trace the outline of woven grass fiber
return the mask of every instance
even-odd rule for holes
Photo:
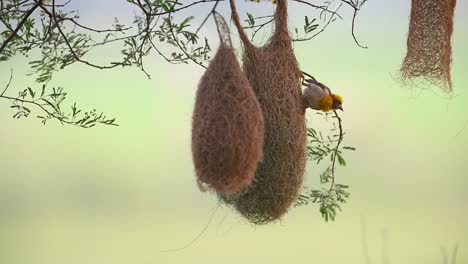
[[[239,192],[246,188],[252,182],[258,163],[262,157],[262,150],[264,129],[263,118],[260,106],[249,82],[242,71],[230,42],[228,28],[226,24],[220,15],[214,14],[218,26],[221,42],[216,54],[199,82],[193,115],[192,130],[192,150],[195,169],[198,180],[217,192],[225,194]]]
[[[219,194],[221,200],[232,206],[245,218],[250,222],[256,224],[265,224],[281,218],[296,199],[302,183],[306,158],[306,135],[305,114],[302,102],[302,95],[300,83],[300,70],[292,46],[292,41],[289,34],[287,24],[287,0],[278,1],[275,16],[275,31],[267,44],[262,47],[257,47],[252,44],[244,31],[235,7],[234,0],[230,0],[233,20],[237,28],[244,47],[243,69],[254,90],[262,109],[265,126],[265,132],[263,150],[263,159],[259,164],[255,176],[254,182],[244,192],[229,195]]]
[[[453,30],[453,19],[456,0],[412,0],[411,13],[407,43],[407,54],[400,70],[402,79],[404,83],[421,80],[425,84],[432,84],[436,85],[446,92],[452,91],[451,70],[452,52],[451,41]]]

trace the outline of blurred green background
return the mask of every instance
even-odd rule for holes
[[[63,86],[69,91],[69,100],[75,100],[84,108],[96,108],[116,117],[120,127],[98,127],[88,130],[64,126],[52,121],[44,127],[34,116],[20,121],[12,119],[8,100],[0,101],[0,263],[10,264],[173,263],[381,263],[442,264],[442,246],[449,251],[459,242],[458,263],[468,263],[468,117],[465,110],[468,97],[468,65],[467,46],[468,2],[460,0],[456,10],[453,49],[453,66],[454,96],[450,99],[435,88],[423,91],[401,87],[395,79],[404,54],[411,1],[370,0],[359,15],[357,23],[357,36],[369,49],[358,49],[350,34],[350,12],[345,13],[345,21],[337,21],[312,42],[294,44],[302,68],[325,82],[345,99],[343,118],[346,132],[345,143],[359,149],[346,156],[348,167],[338,169],[338,181],[350,185],[352,195],[335,222],[324,223],[315,205],[291,209],[281,222],[265,226],[252,227],[227,208],[216,208],[217,202],[213,195],[199,192],[196,186],[190,148],[191,117],[197,83],[204,71],[195,65],[169,65],[156,55],[147,59],[150,81],[137,69],[98,70],[79,65],[73,65],[56,74],[49,86]],[[125,2],[83,0],[73,6],[80,9],[83,24],[110,25],[114,16],[131,19],[132,15]],[[0,64],[0,85],[8,81],[10,68],[14,69],[12,88],[39,87],[27,73],[28,67],[26,58],[19,58]],[[90,53],[88,59],[104,63],[120,52],[116,47]],[[272,11],[273,6],[268,3],[254,4],[239,2],[240,12],[262,10]],[[301,21],[308,9],[291,2],[291,21]],[[320,170],[309,162],[305,178],[316,179]],[[208,223],[208,227],[200,238],[183,250],[164,252],[164,250],[182,248],[196,237]],[[207,5],[192,10],[192,14],[202,16],[209,11]],[[216,41],[213,25],[209,24],[205,32]],[[312,128],[317,117],[310,112],[307,117]],[[221,3],[219,9],[228,16],[227,3]]]

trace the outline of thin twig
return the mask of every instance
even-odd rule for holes
[[[142,51],[145,44],[151,37],[151,32],[153,28],[154,30],[154,26],[150,29],[151,24],[154,18],[150,16],[151,10],[151,6],[149,11],[147,11],[144,7],[140,0],[137,0],[140,8],[143,12],[145,14],[146,20],[146,24],[145,29],[141,33],[146,32],[140,45],[135,53],[135,54],[139,53],[138,64],[139,62],[140,68],[143,72],[144,72],[147,77],[147,78],[151,79],[151,78],[150,74],[146,71],[144,67]]]
[[[95,68],[102,69],[111,69],[121,65],[120,64],[116,64],[109,66],[104,66],[96,65],[87,61],[81,59],[76,53],[70,43],[67,37],[61,28],[57,19],[57,17],[55,9],[55,0],[52,0],[52,12],[53,18],[56,24],[56,26],[60,34],[64,39],[64,40],[75,60],[79,62]]]
[[[202,62],[197,62],[196,60],[192,58],[192,56],[188,54],[186,50],[182,47],[178,39],[175,34],[172,26],[171,17],[172,12],[169,12],[168,15],[168,19],[171,25],[170,27],[170,31],[173,38],[175,42],[179,48],[191,61],[204,68],[205,69],[207,69],[208,68],[201,63]],[[176,0],[173,5],[171,9],[172,11],[173,9],[173,8],[178,2],[178,0]]]
[[[121,32],[129,30],[133,28],[131,26],[119,29],[96,29],[86,26],[83,25],[79,23],[74,19],[68,18],[67,18],[63,20],[65,21],[69,21],[79,27],[87,30],[90,31],[98,33],[115,32]]]
[[[179,64],[183,63],[179,61],[180,62],[176,63],[176,61],[170,59],[159,50],[154,43],[152,39],[152,38],[149,39],[150,43],[152,46],[160,56],[164,58],[168,63],[174,64]]]
[[[221,0],[217,0],[212,9],[200,25],[195,32],[195,34],[197,34],[198,36],[198,34],[201,29],[205,24],[210,16],[215,12],[218,5],[220,1],[223,1]]]
[[[341,19],[344,19],[337,13],[337,9],[336,11],[332,11],[328,9],[329,8],[325,6],[321,6],[315,5],[309,2],[301,0],[292,0],[294,1],[303,4],[308,5],[312,7],[317,9],[321,9],[323,12],[327,12],[337,16]]]
[[[355,34],[355,21],[357,14],[359,10],[360,9],[355,8],[354,11],[352,21],[352,36],[356,44],[360,47],[366,49],[369,47],[365,46],[364,46],[360,44]]]
[[[197,1],[190,4],[182,7],[178,9],[174,9],[175,6],[177,1],[175,1],[173,5],[169,11],[162,12],[156,13],[152,13],[151,16],[156,16],[168,14],[176,12],[190,7],[198,4],[205,3],[216,2],[221,0],[200,0],[202,1]]]
[[[13,69],[11,69],[10,72],[10,77],[8,82],[2,93],[1,92],[0,97],[3,96],[8,89],[11,83],[13,76]]]
[[[342,143],[344,135],[342,125],[342,121],[336,110],[332,111],[334,112],[335,118],[337,118],[339,127],[339,138],[332,157],[332,166],[331,170],[332,176],[330,190],[329,188],[330,191],[333,190],[335,183],[335,171],[336,159],[338,155],[339,151],[340,144]]]
[[[2,98],[17,102],[25,103],[34,105],[38,107],[42,110],[48,115],[61,122],[64,123],[71,125],[74,125],[79,126],[73,122],[69,121],[66,120],[58,116],[51,112],[47,109],[43,105],[39,103],[34,100],[27,100],[13,97],[2,95],[1,94],[0,98]]]
[[[316,78],[313,76],[303,71],[301,71],[302,73],[303,74],[307,76],[313,80],[313,81],[317,82]]]
[[[170,59],[159,50],[156,46],[153,41],[153,38],[150,34],[149,41],[151,45],[158,54],[169,63],[174,64],[179,64],[183,63],[179,61],[178,63],[175,61]],[[155,22],[155,23],[151,29],[151,31],[152,33],[154,29],[157,25],[161,16],[158,16]]]
[[[137,0],[139,6],[142,11],[148,16],[149,14],[149,12],[145,9],[143,4],[142,4],[140,0]]]
[[[244,27],[244,29],[254,29],[254,31],[252,35],[251,41],[253,41],[258,32],[267,25],[271,23],[276,19],[274,17],[268,21],[265,22],[261,24],[249,27]]]
[[[321,30],[317,32],[313,35],[312,36],[307,38],[303,38],[293,39],[294,42],[298,42],[311,40],[312,39],[324,31],[331,23],[332,22],[335,15],[339,10],[342,7],[343,3],[341,3],[333,13],[330,18],[325,25],[326,26],[323,26]]]
[[[368,47],[360,44],[355,34],[355,20],[358,12],[363,5],[363,4],[367,2],[367,0],[363,0],[360,4],[359,1],[360,0],[355,1],[357,2],[345,0],[340,0],[341,2],[346,4],[350,6],[350,7],[354,9],[352,21],[352,36],[355,42],[359,47],[367,49]]]
[[[68,0],[68,1],[62,4],[55,4],[55,7],[64,7],[68,5],[72,0]],[[51,7],[51,5],[46,3],[43,3],[43,5],[47,7]]]

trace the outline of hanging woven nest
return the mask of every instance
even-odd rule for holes
[[[238,62],[229,37],[229,32],[226,24],[220,15],[215,15],[221,42],[217,52],[203,76],[198,86],[192,124],[192,147],[193,159],[198,182],[219,193],[226,194],[239,192],[246,188],[251,183],[262,155],[263,136],[264,132],[263,119],[260,106],[249,82],[242,71]]]
[[[252,44],[244,31],[235,7],[234,0],[230,0],[233,20],[237,28],[244,47],[243,69],[257,97],[262,109],[265,128],[263,151],[263,159],[258,166],[253,183],[244,192],[227,195],[219,192],[220,199],[226,203],[233,206],[241,215],[254,224],[264,224],[281,218],[296,199],[302,183],[306,159],[306,135],[305,114],[301,96],[300,78],[301,74],[292,46],[292,41],[289,34],[287,24],[287,0],[278,0],[275,18],[275,31],[268,43],[262,47],[257,47]]]
[[[456,0],[412,0],[411,10],[411,14],[407,44],[407,54],[400,70],[402,79],[404,83],[419,81],[423,81],[424,84],[433,84],[448,92],[452,91],[451,70],[451,58],[452,54],[451,41],[453,30],[453,19]]]

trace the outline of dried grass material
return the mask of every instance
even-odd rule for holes
[[[451,55],[452,51],[451,44],[451,38],[453,30],[453,19],[456,0],[412,0],[411,14],[407,44],[407,54],[400,70],[402,79],[405,84],[409,81],[421,80],[425,84],[434,84],[448,92],[452,91],[452,84],[450,72],[451,64]]]
[[[217,20],[220,31],[221,44],[216,54],[205,73],[202,77],[198,87],[193,115],[192,134],[192,150],[194,163],[199,186],[204,183],[219,193],[232,193],[241,191],[251,184],[258,163],[262,156],[263,132],[263,119],[260,106],[249,82],[242,71],[232,48],[224,32],[228,28],[224,22],[220,23],[220,16]]]
[[[241,215],[254,224],[264,224],[281,218],[296,199],[302,183],[306,158],[306,132],[305,117],[300,86],[300,70],[292,48],[292,42],[288,32],[287,23],[287,0],[278,1],[276,13],[276,24],[274,33],[268,44],[262,47],[255,47],[244,32],[234,5],[234,0],[231,0],[232,15],[244,46],[243,68],[261,105],[265,124],[265,135],[263,149],[263,160],[259,163],[253,184],[242,193],[231,195],[220,195],[221,199],[228,204],[232,205]]]

